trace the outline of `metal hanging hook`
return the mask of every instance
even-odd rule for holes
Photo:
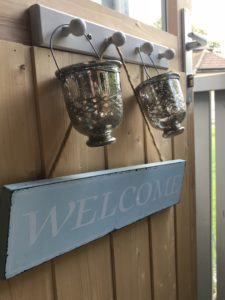
[[[86,33],[87,29],[86,23],[83,19],[77,18],[73,19],[72,19],[70,23],[62,28],[62,34],[65,36],[69,36],[67,35],[72,34],[76,36],[85,36],[86,40],[88,41],[94,52],[97,58],[100,59],[100,57],[93,44],[91,41],[92,37],[92,35]]]
[[[143,67],[147,77],[149,80],[151,78],[150,74],[149,74],[145,64],[143,58],[141,54],[140,47],[137,47],[136,50],[137,53],[139,54]]]
[[[67,24],[62,24],[58,26],[52,31],[52,33],[50,37],[50,49],[53,59],[58,70],[60,73],[60,69],[54,54],[53,47],[53,40],[54,36],[59,29],[63,27],[69,25]]]
[[[94,52],[96,57],[99,59],[100,59],[100,57],[93,44],[91,41],[92,37],[91,34],[86,33],[86,29],[87,29],[85,21],[79,18],[75,18],[68,24],[62,24],[56,27],[53,31],[50,38],[50,50],[54,61],[59,72],[60,72],[60,69],[55,57],[53,49],[53,39],[56,33],[60,28],[61,30],[61,34],[66,37],[67,36],[70,34],[72,34],[79,37],[81,36],[85,36],[86,40],[88,41]]]

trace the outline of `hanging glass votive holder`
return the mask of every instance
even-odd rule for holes
[[[136,87],[136,93],[139,99],[142,108],[151,125],[156,128],[163,130],[163,137],[167,138],[173,136],[183,133],[184,129],[181,125],[181,123],[184,119],[186,114],[186,106],[180,84],[180,76],[176,73],[169,72],[162,74],[149,78]]]
[[[112,131],[119,126],[123,115],[123,106],[121,90],[119,69],[121,66],[121,62],[117,61],[95,61],[87,63],[82,63],[68,66],[61,69],[56,72],[57,78],[61,81],[66,105],[69,116],[74,128],[78,130],[81,133],[88,136],[87,145],[91,147],[103,146],[115,142],[116,138],[112,136]]]

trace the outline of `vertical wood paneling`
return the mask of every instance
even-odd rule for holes
[[[151,240],[152,258],[152,277],[154,296],[154,300],[161,300],[165,299],[170,300],[176,300],[176,272],[175,249],[175,237],[174,214],[174,208],[170,208],[156,214],[149,218]],[[170,138],[166,139],[162,137],[162,131],[151,127],[152,130],[161,153],[165,160],[172,159],[172,144]],[[145,129],[146,138],[146,153],[148,162],[153,162],[160,161],[147,128]]]
[[[149,245],[148,223],[146,219],[122,229],[112,234],[112,245],[114,257],[116,300],[122,300],[126,299],[133,300],[151,300],[151,294],[150,268]],[[144,146],[143,123],[142,117],[132,91],[129,85],[124,71],[121,72],[124,104],[124,115],[123,122],[117,132],[117,143],[107,147],[108,167],[110,168],[144,163]],[[130,65],[128,66],[132,81],[136,85],[140,82],[141,74],[139,66]]]
[[[0,300],[12,300],[12,299],[10,291],[9,283],[7,282],[0,282]]]
[[[29,48],[18,44],[8,42],[0,42],[1,51],[0,52],[1,71],[0,90],[0,128],[1,132],[0,137],[0,149],[1,153],[0,157],[1,183],[6,183],[10,180],[11,182],[24,179],[37,178],[40,174],[41,169],[40,158],[39,141],[37,131],[32,78],[32,74]]]
[[[54,260],[53,267],[55,279],[56,296],[58,300],[71,299],[104,300],[113,298],[112,285],[112,277],[110,255],[110,247],[109,238],[106,237],[102,239],[89,244]],[[56,68],[49,54],[49,50],[34,48],[35,75],[37,100],[39,115],[44,165],[47,172],[51,163],[66,130],[69,120],[65,107],[59,83],[54,75]],[[86,142],[87,138],[79,134],[77,131],[73,130],[55,172],[54,176],[58,176],[91,170],[104,169],[105,165],[103,148],[90,148],[86,146]],[[64,66],[73,63],[90,60],[88,57],[66,53],[58,52],[57,59],[60,66]]]
[[[110,168],[126,166],[144,163],[144,138],[143,119],[129,83],[127,77],[123,68],[121,68],[121,79],[122,93],[124,108],[123,118],[122,122],[119,127],[116,131],[115,135],[117,138],[117,142],[107,147],[108,167]],[[133,85],[136,86],[141,82],[142,75],[139,66],[131,65],[127,65],[128,69]]]
[[[122,299],[141,300],[151,300],[150,264],[149,242],[148,235],[148,224],[146,218],[121,230],[117,231],[113,234],[113,249],[115,265],[116,293],[118,300]]]
[[[40,266],[28,271],[23,274],[16,277],[10,280],[10,291],[12,300],[20,300],[18,299],[28,300],[32,299],[39,300],[39,299],[54,300],[54,294],[52,282],[52,277],[51,270],[49,262]]]
[[[194,133],[193,122],[193,104],[189,104],[187,108],[187,113],[185,121],[183,122],[185,129],[183,134],[174,138],[174,149],[173,158],[185,159],[187,161],[186,165],[185,178],[180,202],[176,207],[175,211],[176,217],[176,249],[177,271],[178,299],[183,300],[197,299],[196,274],[196,218],[195,195],[195,175],[194,152],[194,138],[193,131]],[[183,91],[185,91],[185,76],[181,77],[183,85]]]
[[[150,219],[151,236],[152,250],[152,273],[154,292],[154,300],[161,300],[165,299],[170,300],[177,300],[176,285],[176,270],[175,247],[174,214],[174,209],[170,208],[154,215]]]
[[[197,299],[197,286],[196,253],[196,219],[195,196],[195,165],[194,142],[194,127],[193,104],[189,104],[187,110],[187,116],[184,122],[186,129],[185,133],[180,136],[174,138],[173,149],[174,147],[173,156],[175,158],[182,158],[187,160],[186,170],[186,174],[183,191],[180,204],[177,207],[175,211],[176,227],[176,249],[177,271],[177,283],[178,299],[181,300]],[[179,70],[183,71],[182,52],[181,13],[180,14],[182,8],[187,8],[191,9],[191,4],[192,0],[171,0],[168,6],[168,31],[173,34],[177,35],[178,39],[178,56]],[[185,80],[186,82],[185,75],[183,78],[183,91],[186,91]]]
[[[55,260],[56,284],[58,299],[66,299],[70,300],[79,299],[92,299],[90,300],[106,299],[113,300],[113,297],[111,273],[109,240],[108,236],[98,240],[60,257]]]
[[[168,3],[167,8],[167,20],[168,32],[177,36],[178,37],[177,50],[177,54],[176,54],[178,65],[178,70],[182,72],[184,69],[183,70],[184,65],[182,59],[183,59],[182,48],[182,43],[183,37],[182,37],[181,16],[181,11],[184,7],[191,10],[191,6],[192,0],[171,0],[166,3]]]
[[[175,211],[175,229],[174,225],[174,209],[169,209],[131,225],[105,237],[69,253],[6,282],[0,282],[0,300],[75,300],[196,300],[195,253],[195,218],[193,144],[193,117],[192,106],[188,106],[187,125],[185,134],[173,139],[174,158],[187,158],[186,178],[181,202]],[[48,50],[44,49],[33,49],[34,80],[36,89],[37,114],[39,127],[36,126],[36,121],[29,49],[21,45],[4,43],[0,45],[1,49],[0,56],[1,65],[0,74],[0,155],[1,183],[34,178],[43,172],[47,174],[69,122],[60,87],[54,76],[56,68]],[[86,138],[73,130],[54,174],[56,176],[93,170],[123,166],[158,161],[158,158],[148,134],[143,125],[143,120],[125,75],[122,70],[122,85],[125,108],[123,122],[116,133],[117,143],[106,148],[106,164],[104,148],[91,149],[86,146]],[[43,3],[65,11],[70,9],[70,13],[110,26],[117,26],[117,29],[132,33],[134,29],[136,34],[176,49],[177,38],[120,15],[88,2],[66,0],[57,3],[53,0],[39,0]],[[10,36],[19,40],[18,31],[22,36],[22,40],[29,41],[26,9],[34,0],[24,0],[20,3],[16,0],[11,0],[5,4],[1,3],[4,26],[10,33],[17,23],[22,26]],[[60,66],[88,60],[88,57],[61,52],[57,52],[57,58]],[[166,160],[171,158],[171,140],[161,139],[161,132],[155,131],[160,148]],[[142,72],[139,66],[128,65],[135,86],[142,80]],[[176,69],[181,60],[180,55],[169,65]],[[176,0],[175,8],[190,0]],[[4,30],[0,30],[0,34],[6,35]],[[176,23],[178,18],[176,13]]]
[[[0,143],[0,168],[1,172],[0,179],[1,184],[38,178],[40,175],[41,167],[39,141],[35,110],[35,105],[33,89],[31,62],[29,48],[15,43],[0,42]],[[47,264],[45,264],[5,282],[0,282],[0,300],[14,300],[16,299],[31,300],[53,300],[51,274]]]
[[[43,151],[43,156],[44,168],[47,174],[55,156],[66,131],[69,121],[68,115],[65,106],[60,84],[55,75],[56,67],[51,56],[49,51],[42,49],[34,48],[35,73],[36,91],[37,104],[40,123],[40,127],[41,143]],[[87,137],[80,134],[75,130],[71,130],[71,134],[62,156],[59,161],[56,171],[57,175],[62,175],[100,169],[104,169],[105,164],[104,159],[104,152],[103,148],[91,148],[86,146]],[[57,60],[60,67],[78,62],[86,61],[90,58],[80,55],[73,55],[69,53],[58,52]]]

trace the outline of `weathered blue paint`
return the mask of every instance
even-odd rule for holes
[[[0,225],[8,229],[4,231],[0,226],[0,242],[5,250],[0,252],[2,273],[5,278],[9,278],[23,271],[87,243],[156,212],[173,205],[179,201],[182,186],[185,162],[180,160],[131,167],[76,175],[59,178],[4,186],[1,194],[0,205],[2,221]]]

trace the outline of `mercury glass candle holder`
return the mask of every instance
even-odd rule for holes
[[[95,62],[83,63],[68,66],[57,71],[56,74],[57,78],[61,81],[66,105],[69,116],[74,128],[78,130],[81,133],[89,137],[87,145],[91,147],[103,146],[115,142],[116,138],[112,136],[112,132],[121,122],[123,114],[123,105],[121,91],[119,68],[121,67],[121,63],[118,61],[99,61]]]
[[[136,88],[136,92],[140,102],[142,108],[151,125],[156,128],[163,130],[163,137],[167,138],[173,136],[180,134],[184,131],[184,127],[181,126],[181,122],[184,120],[186,113],[186,106],[183,95],[180,85],[180,76],[176,73],[169,72],[167,73],[161,74],[144,81]]]

